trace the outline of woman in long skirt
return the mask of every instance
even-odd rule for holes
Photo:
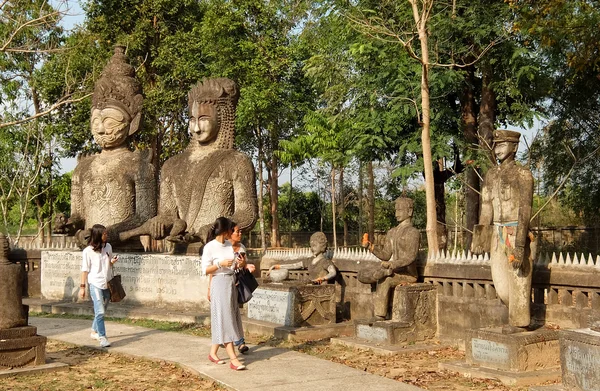
[[[230,359],[230,368],[236,370],[242,370],[246,368],[238,359],[236,355],[233,342],[239,340],[243,335],[243,328],[237,300],[237,289],[235,285],[235,270],[243,265],[235,259],[232,245],[228,240],[231,236],[233,228],[231,220],[221,216],[214,223],[209,236],[210,241],[204,246],[202,257],[202,267],[205,273],[214,275],[210,282],[211,301],[211,325],[212,343],[208,360],[217,364],[226,363],[217,356],[219,345],[223,344]]]

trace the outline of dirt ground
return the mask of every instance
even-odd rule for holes
[[[13,391],[112,390],[138,391],[147,390],[224,390],[222,386],[210,380],[204,379],[170,363],[140,359],[89,348],[75,346],[55,341],[49,340],[47,347],[47,359],[69,364],[71,368],[67,371],[27,376],[11,377],[0,380],[0,390]],[[508,387],[497,381],[466,378],[460,374],[438,369],[438,362],[443,361],[464,360],[464,353],[452,348],[412,353],[407,355],[385,356],[376,354],[369,350],[354,349],[339,345],[331,344],[327,341],[303,342],[284,341],[249,335],[247,339],[248,343],[259,345],[263,344],[291,349],[352,367],[364,371],[393,379],[429,390],[484,391],[524,391],[528,388]],[[192,334],[205,336],[207,330],[200,330],[202,327],[193,329]]]

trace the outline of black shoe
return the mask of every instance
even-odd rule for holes
[[[240,353],[245,354],[249,351],[249,347],[247,345],[243,344],[239,346],[238,349]]]

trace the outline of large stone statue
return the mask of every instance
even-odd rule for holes
[[[23,273],[21,266],[17,264],[12,263],[8,260],[9,248],[8,239],[0,232],[0,330],[16,327],[27,326],[27,318],[22,305],[22,295]]]
[[[158,215],[138,230],[122,234],[122,239],[132,234],[149,233],[156,239],[166,238],[172,241],[198,242],[205,243],[210,228],[216,218],[224,216],[236,221],[242,230],[250,230],[257,220],[257,202],[255,178],[255,172],[251,159],[246,155],[233,149],[235,125],[235,112],[239,94],[238,87],[234,81],[224,78],[204,79],[195,85],[188,94],[190,143],[184,152],[167,160],[162,166]]]
[[[107,227],[110,243],[118,242],[119,233],[138,227],[156,214],[156,187],[155,172],[148,153],[138,151],[132,152],[127,148],[127,138],[139,130],[141,123],[143,98],[140,83],[136,80],[134,68],[128,63],[123,47],[117,46],[113,55],[95,86],[92,99],[91,122],[91,130],[96,142],[103,150],[100,154],[80,158],[72,176],[71,209],[70,225],[80,230],[88,230],[95,224],[101,224]],[[85,242],[83,231],[78,231],[80,242]]]
[[[314,257],[308,265],[309,278],[312,283],[319,285],[334,280],[337,274],[337,269],[331,260],[325,256],[328,245],[327,236],[322,232],[315,232],[310,239],[310,247]],[[270,267],[269,271],[274,270],[283,269],[294,270],[305,269],[304,263],[301,261],[291,264],[277,264]]]
[[[377,284],[374,303],[374,316],[383,319],[387,318],[391,290],[397,286],[403,284],[416,282],[418,276],[416,264],[420,240],[420,232],[412,226],[413,204],[413,199],[400,197],[396,201],[396,217],[399,224],[387,232],[383,246],[377,246],[370,243],[367,236],[363,237],[363,246],[367,247],[375,256],[381,260],[379,264],[361,269],[358,274],[358,280],[363,283],[372,284]]]
[[[473,248],[476,253],[490,251],[492,277],[497,294],[504,303],[508,305],[509,313],[509,327],[525,328],[530,325],[531,286],[533,262],[530,256],[530,245],[529,224],[532,210],[533,188],[533,177],[530,170],[514,162],[521,133],[507,130],[495,130],[494,135],[494,152],[500,164],[488,170],[485,176],[482,192],[482,202],[479,226],[475,226]]]

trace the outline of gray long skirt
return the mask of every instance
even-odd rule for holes
[[[211,332],[213,344],[221,344],[238,341],[243,335],[243,327],[237,299],[237,289],[235,285],[235,276],[219,274],[212,277],[211,290]]]

